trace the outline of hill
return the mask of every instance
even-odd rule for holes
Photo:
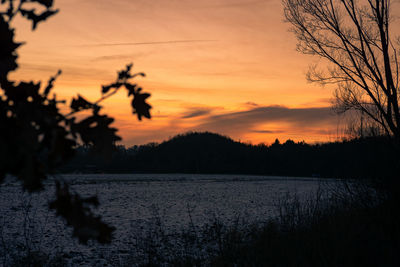
[[[136,169],[141,171],[170,172],[210,173],[243,173],[250,169],[254,170],[259,169],[262,163],[262,149],[249,145],[234,141],[227,137],[212,133],[207,132],[203,133],[190,133],[176,136],[169,140],[155,146],[143,147],[139,150],[134,162]]]

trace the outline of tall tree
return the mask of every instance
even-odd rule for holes
[[[102,113],[101,102],[113,95],[122,88],[126,88],[128,96],[132,96],[132,103],[133,113],[137,114],[139,121],[143,117],[150,118],[150,105],[145,102],[150,95],[142,92],[141,88],[130,81],[137,76],[145,76],[141,73],[131,74],[132,64],[119,72],[115,82],[101,87],[101,96],[97,101],[91,102],[79,95],[70,102],[70,111],[63,113],[59,106],[66,104],[66,100],[59,100],[53,90],[53,85],[61,70],[43,86],[39,83],[10,80],[8,74],[18,68],[17,59],[17,49],[22,44],[14,42],[14,31],[11,27],[14,18],[19,15],[32,22],[32,30],[36,29],[38,24],[44,21],[58,12],[53,6],[53,0],[1,0],[0,5],[0,184],[7,174],[17,177],[21,182],[25,190],[31,192],[43,189],[43,181],[51,174],[55,173],[58,167],[74,155],[77,144],[82,143],[92,147],[98,153],[110,154],[116,141],[122,139],[116,134],[117,129],[110,127],[114,119]],[[50,208],[55,210],[57,214],[63,217],[74,229],[73,234],[78,237],[81,242],[87,242],[90,238],[103,243],[111,241],[113,228],[103,222],[99,216],[95,216],[90,208],[99,204],[96,195],[85,199],[74,193],[71,193],[67,184],[58,183],[56,185],[56,199],[50,203]],[[77,116],[83,110],[87,111]]]
[[[297,50],[305,54],[315,55],[325,59],[330,63],[328,70],[322,71],[314,66],[310,68],[307,77],[309,81],[324,84],[336,84],[337,88],[335,93],[336,107],[337,111],[342,112],[350,110],[357,110],[366,115],[379,126],[383,128],[386,133],[400,142],[400,113],[399,102],[400,98],[398,49],[400,44],[400,38],[396,42],[392,37],[392,30],[391,25],[393,21],[391,0],[283,0],[284,12],[287,21],[291,24],[298,41]]]

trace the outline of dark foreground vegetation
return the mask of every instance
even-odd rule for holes
[[[161,239],[160,244],[148,247],[146,260],[143,266],[157,266],[167,263],[173,266],[330,266],[340,267],[349,266],[400,266],[400,257],[398,253],[400,248],[400,237],[399,216],[397,212],[397,202],[388,195],[384,196],[371,188],[361,184],[344,184],[328,191],[319,191],[317,194],[301,200],[295,195],[283,197],[277,205],[279,216],[262,224],[254,224],[239,219],[228,226],[215,219],[202,228],[189,227],[187,231],[178,236],[178,240],[184,244],[179,250],[167,250],[176,240]],[[197,252],[193,253],[193,247],[198,247]]]
[[[310,144],[288,140],[282,144],[277,140],[271,145],[252,145],[234,141],[230,138],[215,134],[207,132],[203,133],[190,133],[179,135],[159,144],[154,143],[126,148],[122,146],[118,147],[111,160],[106,160],[89,152],[90,148],[80,147],[76,157],[60,170],[64,172],[72,172],[139,173],[186,173],[253,174],[291,176],[347,178],[371,178],[387,176],[394,172],[400,172],[398,168],[393,168],[398,162],[392,140],[384,137],[375,137],[361,138],[337,142],[317,144]]]
[[[398,253],[400,246],[400,238],[399,215],[395,212],[397,204],[392,200],[379,201],[369,193],[362,192],[352,198],[348,196],[344,198],[320,202],[316,201],[303,204],[297,202],[283,203],[284,214],[276,221],[272,221],[257,231],[249,242],[235,247],[229,247],[215,258],[216,265],[227,266],[231,265],[248,266],[399,266],[400,260]]]
[[[287,194],[276,201],[276,216],[270,219],[262,218],[257,221],[250,221],[243,217],[236,218],[228,223],[217,216],[211,217],[205,225],[195,225],[191,222],[175,232],[169,232],[164,224],[163,216],[159,215],[149,222],[149,226],[136,236],[131,236],[131,246],[120,255],[110,254],[103,250],[93,249],[93,258],[98,259],[99,266],[316,266],[348,267],[353,266],[399,266],[400,232],[398,205],[398,198],[387,190],[380,190],[378,186],[372,186],[357,182],[355,183],[343,182],[331,187],[323,187],[314,194],[306,196]],[[81,262],[89,264],[87,257],[71,263],[72,256],[59,251],[50,255],[22,245],[13,246],[2,243],[3,258],[7,253],[7,263],[3,266],[74,266]]]

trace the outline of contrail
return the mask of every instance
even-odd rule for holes
[[[108,43],[94,44],[90,44],[80,45],[78,46],[91,47],[98,47],[117,46],[127,46],[146,45],[150,45],[169,44],[186,43],[190,43],[209,42],[215,42],[218,40],[174,40],[170,41],[166,41],[146,42],[139,42],[119,43]]]

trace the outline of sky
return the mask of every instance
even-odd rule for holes
[[[56,0],[55,5],[60,11],[32,32],[30,23],[22,19],[17,19],[12,26],[16,28],[17,40],[27,42],[19,50],[20,69],[11,75],[14,79],[46,81],[60,69],[64,72],[56,82],[56,91],[59,97],[69,99],[79,94],[94,102],[101,96],[101,85],[114,82],[117,71],[123,69],[126,64],[134,62],[134,71],[143,72],[148,76],[135,80],[144,90],[151,93],[152,119],[140,121],[133,114],[125,90],[103,103],[104,112],[116,119],[113,126],[119,129],[118,133],[123,139],[122,144],[128,146],[163,141],[177,134],[192,131],[210,131],[229,136],[235,140],[255,144],[262,143],[271,144],[275,139],[314,142],[333,141],[342,136],[343,118],[334,114],[330,107],[334,89],[308,83],[305,77],[308,67],[312,64],[319,63],[318,59],[297,53],[295,36],[289,30],[290,25],[284,22],[281,0],[101,0]]]

